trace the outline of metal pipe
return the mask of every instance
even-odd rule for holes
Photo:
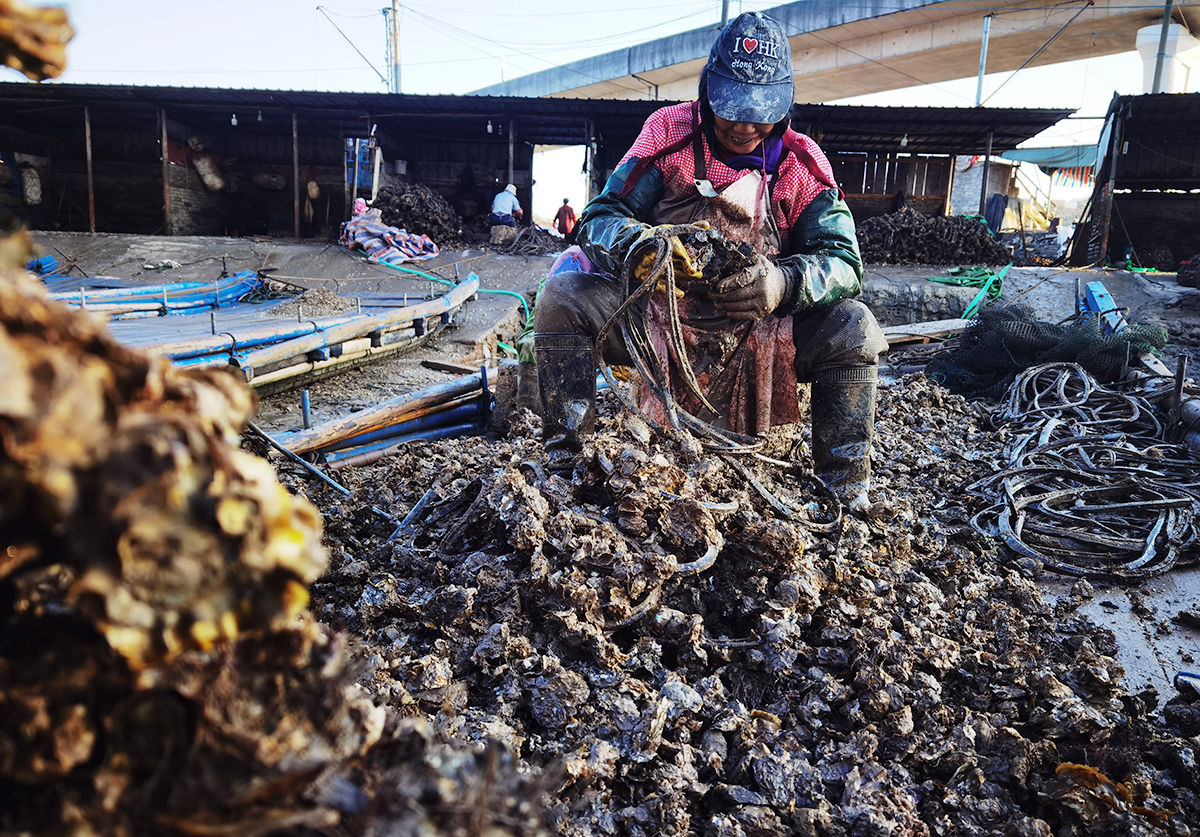
[[[91,122],[89,106],[84,105],[85,150],[87,175],[89,230],[93,236],[96,232],[93,156]]]
[[[445,403],[476,392],[480,389],[480,375],[471,373],[416,392],[407,393],[379,404],[372,408],[322,423],[311,430],[281,435],[280,441],[295,453],[307,453],[327,446],[339,440],[356,436],[387,426],[401,417],[406,417],[414,411]]]
[[[479,417],[481,411],[478,401],[473,400],[466,403],[459,403],[446,409],[435,411],[354,437],[336,442],[320,450],[327,451],[343,451],[364,452],[391,444],[394,438],[415,432],[464,423],[468,420]]]
[[[402,531],[413,522],[424,509],[433,497],[437,495],[437,488],[430,488],[423,495],[403,519],[388,539],[388,541],[395,540]]]
[[[354,495],[352,491],[334,480],[322,471],[285,448],[278,443],[268,434],[253,422],[248,422],[248,427],[267,441],[269,445],[282,453],[289,459],[317,477],[345,496],[353,498]],[[395,517],[373,505],[369,505],[369,510],[379,516],[392,522],[397,522]]]
[[[586,187],[585,203],[589,202],[595,195],[594,177],[595,179],[594,156],[594,124],[592,119],[588,118],[585,122],[586,143],[585,148],[585,161],[584,166],[586,174]]]
[[[479,432],[478,423],[472,422],[463,424],[417,432],[393,439],[391,444],[383,448],[334,459],[335,454],[330,455],[328,464],[331,469],[336,470],[370,464],[397,450],[403,445],[413,441],[435,441],[447,438],[469,435]]]
[[[985,217],[989,171],[990,169],[990,160],[993,143],[993,130],[989,128],[987,138],[984,163],[982,173],[982,178],[979,210],[979,214]]]
[[[352,491],[329,477],[312,464],[304,460],[278,442],[265,431],[253,422],[249,422],[248,427],[268,442],[271,446],[293,462],[300,465],[308,471],[322,480],[345,496],[354,496]]]
[[[310,394],[309,390],[306,389],[301,391],[301,403],[300,401],[303,429],[309,429],[312,427]]]
[[[981,106],[982,102],[982,94],[985,71],[987,59],[990,26],[992,15],[990,14],[984,16],[983,30],[982,34],[977,83],[977,89],[975,101],[975,106]]]
[[[1168,37],[1172,14],[1173,0],[1165,0],[1164,8],[1152,85],[1152,93],[1157,94],[1161,92],[1161,83],[1165,60],[1166,44]]]
[[[1178,418],[1183,427],[1182,441],[1184,445],[1194,452],[1200,452],[1200,398],[1181,399],[1178,408]],[[1139,359],[1144,370],[1134,370],[1129,373],[1130,378],[1142,378],[1147,374],[1167,378],[1172,377],[1174,373],[1158,358],[1150,353],[1140,355]]]
[[[400,45],[399,40],[400,31],[399,26],[399,18],[400,10],[398,0],[392,0],[390,26],[392,53],[392,67],[391,92],[395,94],[401,93]]]
[[[947,181],[945,198],[943,202],[942,214],[945,216],[951,215],[952,209],[952,198],[955,176],[955,162],[956,158],[953,154],[948,157],[949,164],[948,168],[949,172]]]

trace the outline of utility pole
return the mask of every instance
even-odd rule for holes
[[[1163,15],[1151,93],[1157,94],[1161,91],[1161,84],[1164,66],[1166,45],[1171,23],[1173,0],[1166,0]]]
[[[727,24],[729,19],[728,15],[729,11],[729,0],[722,0],[722,10],[721,27],[724,28]]]
[[[390,22],[390,33],[392,68],[391,77],[391,92],[397,94],[401,92],[400,75],[399,15],[400,8],[398,0],[392,0]]]
[[[980,106],[982,102],[982,91],[986,65],[990,25],[992,15],[988,14],[984,18],[979,64],[977,84],[977,90],[975,102],[975,106]]]

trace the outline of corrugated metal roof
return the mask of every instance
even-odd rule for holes
[[[814,136],[826,151],[899,152],[937,154],[983,154],[986,150],[988,131],[993,133],[992,150],[995,154],[1012,149],[1073,113],[1071,109],[969,108],[943,108],[827,105],[798,105],[794,111],[793,122],[797,129]]]
[[[352,131],[368,117],[395,130],[442,136],[455,132],[470,118],[481,120],[462,130],[465,139],[480,132],[488,119],[512,119],[522,141],[556,145],[586,143],[589,119],[598,134],[629,143],[648,114],[672,102],[634,100],[390,94],[147,86],[0,82],[0,123],[26,129],[26,123],[37,122],[42,129],[79,130],[79,117],[71,108],[163,107],[169,115],[227,126],[232,112],[244,113],[239,122],[242,131],[278,131],[278,125],[259,127],[247,116],[257,110],[274,115],[295,113],[308,133]],[[813,104],[796,106],[793,124],[832,151],[900,151],[935,154],[983,154],[989,129],[993,132],[993,153],[1011,149],[1072,113],[1069,109],[887,107]]]
[[[1111,120],[1120,113],[1120,132],[1116,145],[1116,188],[1161,189],[1190,189],[1200,187],[1200,93],[1184,94],[1152,94],[1113,97],[1107,117]]]

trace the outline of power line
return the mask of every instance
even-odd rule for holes
[[[1094,6],[1094,0],[1084,0],[1085,5],[1081,8],[1015,70],[984,100],[979,105],[983,105],[998,93],[1012,78],[1032,61],[1072,23],[1087,9]]]
[[[452,30],[451,35],[455,32],[459,33],[468,38],[499,46],[504,46],[492,40],[475,34],[406,6],[412,13],[447,30]],[[623,89],[642,94],[642,89],[620,84],[615,80],[596,76],[565,65],[560,69],[568,70],[592,81],[601,82],[610,82],[619,86]],[[513,49],[517,53],[544,63],[552,67],[557,65],[552,62],[531,53],[518,49]],[[466,42],[460,37],[455,38],[461,42]],[[476,46],[475,48],[485,51]]]
[[[814,32],[804,33],[837,48],[911,79],[921,85],[935,87],[943,92],[969,102],[970,99],[936,83],[923,80],[907,72],[879,60],[863,54],[837,43]]]
[[[317,6],[316,10],[322,13],[326,18],[358,54],[376,73],[383,82],[387,85],[387,80],[383,74],[375,67],[367,57],[341,29],[325,11],[322,6]]]

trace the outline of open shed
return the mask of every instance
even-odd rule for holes
[[[1200,94],[1151,94],[1113,97],[1099,143],[1095,183],[1087,214],[1076,234],[1071,263],[1084,264],[1124,261],[1127,255],[1140,265],[1175,271],[1179,262],[1200,252]]]
[[[980,215],[984,210],[990,158],[1015,147],[1072,114],[1070,109],[890,107],[806,104],[793,109],[793,126],[817,140],[830,159],[839,183],[857,220],[891,212],[903,205],[927,215],[947,215],[954,178],[955,155],[984,156],[980,185]]]
[[[598,190],[636,137],[647,115],[670,102],[481,96],[439,96],[0,82],[0,158],[10,170],[6,184],[0,184],[0,204],[9,203],[33,228],[161,234],[214,234],[330,237],[348,213],[352,199],[388,177],[422,183],[443,194],[464,218],[486,212],[493,193],[512,181],[524,205],[530,205],[534,146],[584,145],[592,191]],[[859,218],[892,211],[900,200],[929,215],[945,212],[954,154],[995,154],[1013,147],[1065,117],[1070,111],[990,108],[908,108],[796,105],[792,124],[821,141]]]

